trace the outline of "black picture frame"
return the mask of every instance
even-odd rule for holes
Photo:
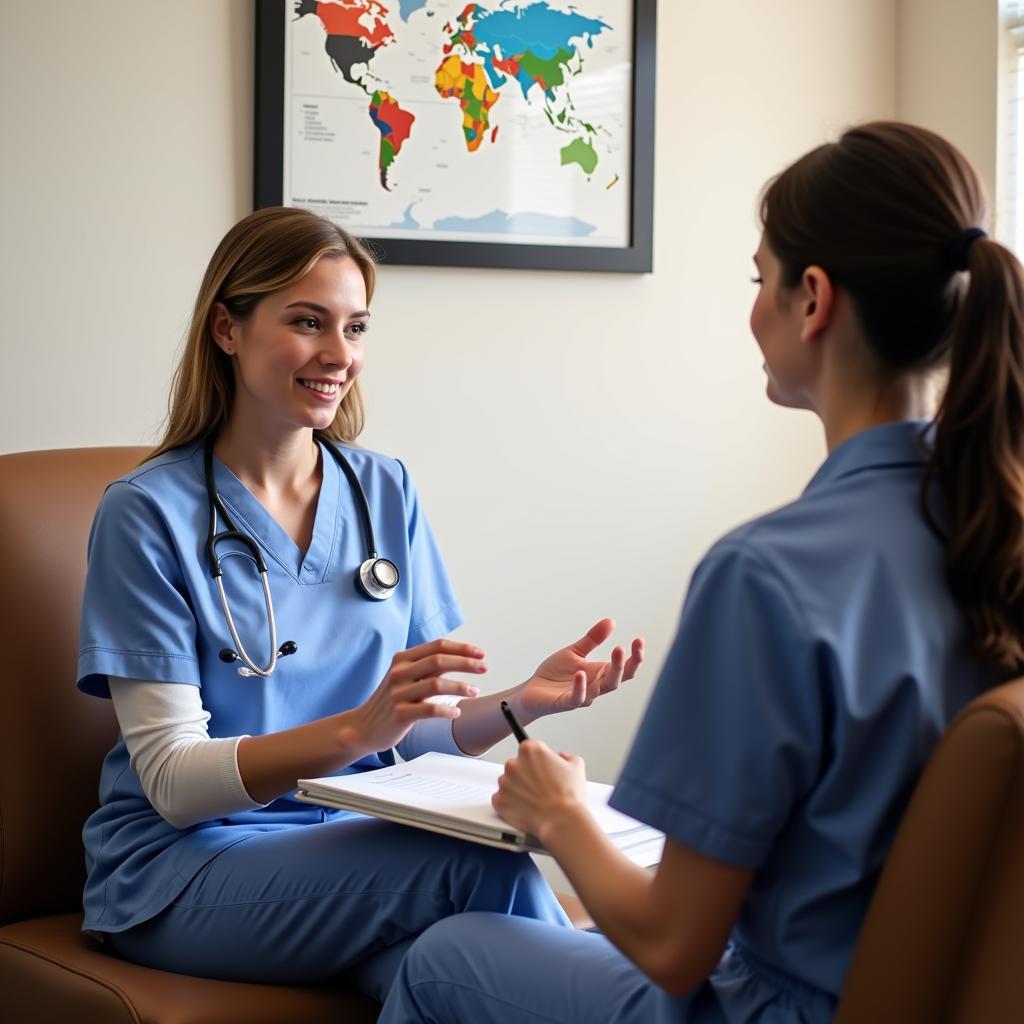
[[[576,246],[387,238],[365,238],[382,262],[390,264],[644,273],[652,271],[656,46],[656,0],[633,0],[634,15],[631,154],[630,243],[621,247]],[[254,208],[282,205],[283,185],[285,81],[285,10],[290,0],[256,0],[255,43]]]

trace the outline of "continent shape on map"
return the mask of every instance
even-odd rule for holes
[[[380,179],[382,185],[387,188],[387,172],[410,134],[412,125],[415,119],[411,113],[402,109],[387,92],[378,89],[372,96],[370,107],[370,115],[381,134],[379,161]]]
[[[366,71],[357,75],[355,68],[367,68],[379,49],[394,42],[395,37],[388,23],[389,9],[378,0],[296,0],[294,9],[297,18],[313,15],[319,19],[326,33],[325,50],[334,68],[348,83],[357,87],[370,98],[367,114],[381,135],[378,157],[379,180],[382,187],[389,190],[388,173],[404,143],[410,136],[415,115],[401,107],[392,94],[365,82]],[[425,4],[427,0],[401,0],[401,12],[404,17]]]
[[[445,58],[435,74],[435,89],[444,98],[458,97],[463,114],[463,131],[467,148],[471,153],[478,149],[488,130],[490,110],[500,97],[489,87],[483,65],[475,63],[465,64],[458,55],[453,54]]]
[[[544,0],[538,0],[530,5],[492,11],[476,3],[468,3],[456,19],[444,26],[450,40],[443,47],[444,56],[435,73],[435,89],[444,98],[458,97],[463,111],[463,126],[468,151],[478,150],[488,126],[487,114],[510,78],[517,82],[526,100],[535,88],[542,92],[544,114],[555,130],[574,136],[560,151],[562,165],[577,164],[589,178],[597,167],[598,156],[594,143],[599,128],[577,116],[570,92],[570,80],[582,73],[583,61],[579,41],[592,48],[594,37],[611,28],[605,22],[570,11],[555,10]],[[488,89],[478,84],[481,73],[486,74]]]

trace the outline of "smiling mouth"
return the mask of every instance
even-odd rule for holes
[[[329,396],[337,394],[341,386],[340,382],[333,382],[327,383],[300,379],[300,383],[304,387],[315,392]]]

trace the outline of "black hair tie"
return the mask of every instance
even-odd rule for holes
[[[987,232],[978,227],[973,227],[963,231],[951,240],[945,249],[944,262],[947,269],[951,272],[959,272],[968,270],[968,251],[971,245],[976,239],[987,236]]]

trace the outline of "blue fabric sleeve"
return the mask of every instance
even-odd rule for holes
[[[403,487],[408,525],[410,580],[412,600],[407,646],[412,647],[444,636],[462,624],[463,617],[431,527],[420,505],[418,495],[408,470],[400,461],[403,477]]]
[[[813,635],[786,583],[752,548],[728,539],[714,548],[695,571],[676,636],[610,803],[617,808],[665,832],[669,837],[715,860],[753,870],[761,864],[793,809],[815,782],[822,759],[824,713]]]
[[[102,498],[90,533],[87,572],[79,640],[78,687],[86,693],[109,698],[108,676],[200,685],[199,663],[196,651],[196,624],[173,543],[156,505],[146,493],[131,482],[117,481],[109,487]]]

